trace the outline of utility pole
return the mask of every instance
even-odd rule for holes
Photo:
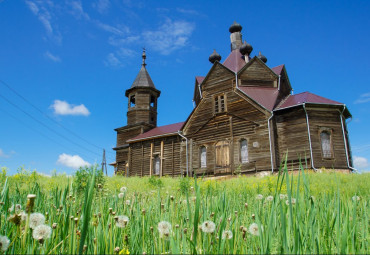
[[[104,174],[104,170],[105,168],[105,173],[107,176],[107,167],[106,162],[105,149],[103,149],[103,154],[102,165],[101,163],[102,167],[102,171]]]

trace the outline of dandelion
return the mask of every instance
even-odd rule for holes
[[[253,235],[259,236],[260,234],[259,228],[257,224],[256,223],[252,223],[249,227],[249,232]]]
[[[352,197],[352,200],[355,201],[359,201],[360,199],[360,197],[356,195]]]
[[[131,201],[130,200],[126,200],[125,203],[126,205],[130,205],[131,203]]]
[[[273,199],[273,196],[269,196],[265,199],[268,201],[273,201],[274,197]]]
[[[19,224],[20,226],[21,220],[22,220],[20,215],[19,214],[16,214],[9,216],[8,221],[12,222],[13,223],[18,226]]]
[[[118,198],[122,199],[124,197],[124,193],[119,193],[118,196]]]
[[[116,227],[123,228],[126,226],[129,221],[129,218],[127,216],[123,215],[119,216],[117,216],[115,217],[116,223]]]
[[[47,239],[51,237],[52,228],[49,226],[42,224],[40,225],[39,225],[34,229],[32,234],[33,238],[37,240],[41,243],[46,239]]]
[[[21,216],[21,220],[24,221],[26,221],[28,216],[24,211],[22,211],[18,214]]]
[[[296,199],[295,198],[291,198],[291,204],[294,205],[296,204]],[[289,205],[289,200],[286,200],[286,205]]]
[[[9,238],[6,236],[0,236],[0,247],[1,251],[5,252],[8,249],[10,242]]]
[[[125,187],[121,187],[120,190],[121,193],[125,193],[127,190],[127,188]]]
[[[36,196],[35,194],[28,194],[27,197],[26,211],[28,212],[32,212],[33,211],[34,203]]]
[[[232,231],[228,230],[224,230],[222,234],[222,239],[232,239],[233,236]]]
[[[279,196],[282,201],[284,199],[288,197],[287,196],[286,194],[280,194]]]
[[[202,231],[206,233],[213,233],[215,230],[215,223],[211,221],[208,220],[208,221],[203,222],[201,226]]]
[[[263,195],[262,194],[258,194],[256,197],[257,200],[262,200],[263,199]]]
[[[171,228],[172,228],[170,223],[166,221],[162,221],[158,223],[158,229],[160,236],[160,238],[167,237],[169,236],[171,232]]]
[[[45,223],[45,216],[43,214],[39,213],[32,213],[29,218],[29,226],[31,229],[35,229],[38,226]]]

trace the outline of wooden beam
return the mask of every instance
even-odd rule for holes
[[[149,172],[150,176],[152,176],[153,166],[153,145],[154,145],[152,141],[151,145],[150,158],[150,174]]]
[[[174,142],[172,139],[172,177],[174,177]]]
[[[160,177],[164,176],[163,175],[163,167],[164,151],[164,142],[162,139],[161,143],[161,147],[160,158]]]
[[[144,163],[144,147],[143,142],[141,142],[142,146],[142,154],[141,169],[141,177],[143,177],[143,171],[144,165],[143,167]]]

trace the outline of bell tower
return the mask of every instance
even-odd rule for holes
[[[157,125],[157,100],[160,95],[160,91],[156,89],[152,80],[149,74],[146,69],[146,53],[144,48],[142,56],[142,66],[131,87],[127,90],[125,94],[128,99],[127,125],[144,124],[148,124],[154,127],[158,126]]]

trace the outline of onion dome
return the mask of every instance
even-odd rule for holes
[[[241,32],[242,28],[242,27],[239,23],[238,24],[235,20],[234,23],[230,26],[229,31],[231,33],[237,32]]]
[[[259,54],[257,57],[262,61],[265,63],[267,62],[267,58],[263,55],[262,55],[260,51]]]
[[[250,55],[251,51],[252,53],[253,48],[252,46],[245,41],[244,41],[243,45],[239,48],[241,49],[239,49],[241,54],[244,55]]]
[[[218,61],[218,63],[221,59],[221,57],[216,51],[215,49],[212,54],[209,56],[209,60],[212,64],[216,61]]]

